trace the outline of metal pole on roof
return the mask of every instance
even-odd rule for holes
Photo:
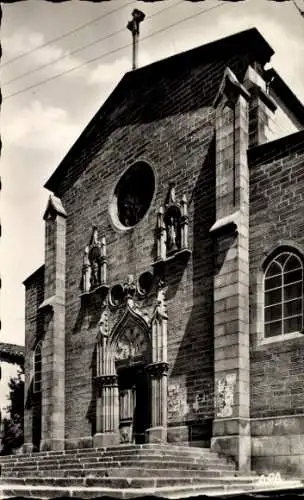
[[[140,22],[142,22],[145,18],[145,14],[141,11],[137,9],[134,9],[132,13],[132,20],[128,22],[127,27],[131,32],[132,34],[132,41],[133,39],[132,48],[132,70],[133,70],[137,69],[138,61],[138,46],[139,32],[139,28]]]

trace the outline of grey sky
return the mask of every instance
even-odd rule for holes
[[[43,185],[86,125],[123,75],[131,66],[131,47],[113,53],[42,85],[8,99],[11,94],[61,73],[129,43],[132,37],[125,27],[135,5],[148,15],[141,26],[141,38],[139,64],[143,65],[253,26],[257,27],[276,52],[271,63],[303,102],[304,98],[304,21],[291,2],[278,3],[267,0],[248,0],[236,3],[211,0],[196,3],[174,0],[150,3],[124,0],[97,3],[89,2],[69,2],[54,4],[40,0],[29,1],[3,5],[2,38],[3,52],[1,74],[3,101],[1,116],[1,132],[3,143],[1,166],[3,187],[1,197],[1,217],[3,233],[1,244],[1,264],[2,282],[1,301],[2,339],[21,344],[24,338],[24,293],[22,281],[44,262],[44,227],[42,218],[48,195]],[[10,64],[5,64],[11,59],[91,20],[119,9],[115,12],[68,37],[62,39]],[[73,55],[55,62],[59,57],[119,30],[123,30],[118,34]],[[4,83],[49,62],[54,62],[45,68],[9,84]],[[174,23],[180,23],[158,34],[144,38]],[[182,23],[178,22],[189,16],[193,17]],[[297,1],[304,9],[304,0]],[[216,6],[206,14],[201,12]]]

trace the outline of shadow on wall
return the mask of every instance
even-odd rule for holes
[[[213,412],[214,374],[213,308],[213,280],[214,274],[213,241],[209,233],[211,227],[215,219],[215,137],[213,136],[194,189],[192,193],[193,213],[192,268],[192,308],[189,314],[189,320],[174,363],[171,374],[172,386],[169,380],[168,403],[168,408],[171,426],[186,425],[187,429],[183,439],[205,441],[207,446],[211,436]],[[174,441],[174,432],[172,428],[172,433],[171,437]]]
[[[97,366],[96,347],[95,343],[94,349],[92,353],[92,357],[90,366],[91,374],[92,372],[91,393],[92,397],[87,410],[86,417],[91,426],[91,434],[93,437],[96,432],[96,409],[98,389],[96,385]]]

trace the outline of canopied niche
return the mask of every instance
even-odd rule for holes
[[[164,207],[160,207],[157,219],[157,260],[163,260],[172,256],[178,252],[188,248],[188,213],[186,196],[184,194],[180,203],[176,202],[175,183],[170,183],[166,202]]]
[[[82,293],[87,293],[93,291],[97,288],[106,285],[107,279],[107,270],[106,247],[106,241],[104,236],[99,240],[97,227],[95,225],[92,230],[91,237],[89,243],[85,248],[83,258],[81,289]]]

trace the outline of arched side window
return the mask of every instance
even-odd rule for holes
[[[288,334],[302,331],[303,327],[303,261],[297,254],[290,251],[282,251],[273,258],[267,266],[264,275],[264,334],[265,338]]]
[[[42,363],[42,341],[39,341],[36,346],[34,352],[34,369],[33,388],[33,392],[36,393],[40,393],[41,391],[41,385]]]

